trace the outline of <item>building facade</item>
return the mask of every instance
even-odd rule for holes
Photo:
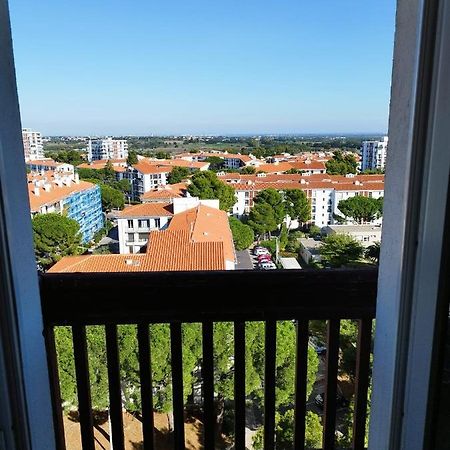
[[[384,136],[382,141],[363,141],[361,149],[361,171],[370,170],[384,170],[385,168],[386,159],[388,144],[388,137]]]
[[[31,215],[51,213],[64,214],[78,222],[83,242],[87,242],[93,239],[95,233],[101,229],[104,225],[104,218],[102,210],[101,198],[101,194],[99,186],[85,181],[80,181],[77,175],[74,177],[48,173],[44,176],[39,176],[31,174],[28,177],[28,185],[30,208]]]
[[[26,161],[39,160],[44,158],[44,151],[42,141],[42,137],[40,132],[34,131],[28,128],[24,128],[22,131],[23,144],[24,150],[24,156]]]
[[[96,140],[89,139],[87,148],[88,162],[99,160],[113,160],[127,159],[128,155],[128,144],[126,140],[113,139],[109,137],[102,139],[94,139]]]

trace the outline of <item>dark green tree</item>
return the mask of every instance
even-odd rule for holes
[[[324,239],[320,249],[320,253],[323,260],[328,262],[335,267],[339,267],[359,260],[363,255],[364,250],[361,244],[351,236],[346,234],[331,234]]]
[[[356,173],[357,166],[357,162],[354,156],[350,154],[345,154],[340,150],[334,151],[334,153],[332,158],[326,162],[326,169],[328,174],[335,175],[343,175],[352,174]]]
[[[138,164],[138,160],[137,153],[133,150],[128,151],[127,164],[130,166],[137,164]]]
[[[184,167],[174,167],[169,174],[167,180],[168,184],[175,184],[180,182],[187,178],[190,174],[190,172],[188,168]]]
[[[241,168],[240,171],[241,174],[255,174],[256,172],[256,171],[255,167],[251,166],[245,166]]]
[[[254,200],[255,205],[258,204],[266,204],[270,206],[273,211],[273,215],[277,223],[277,226],[281,224],[284,219],[286,215],[285,202],[282,194],[275,189],[269,188],[261,191],[257,194]]]
[[[254,231],[256,235],[260,237],[277,229],[278,225],[277,219],[275,217],[274,210],[269,204],[265,203],[256,203],[251,210],[249,216],[247,223]]]
[[[105,212],[109,212],[113,209],[123,209],[125,202],[124,194],[120,191],[105,184],[100,184],[102,204],[102,207]]]
[[[205,161],[209,163],[209,170],[216,172],[222,170],[224,162],[222,158],[215,156],[211,156],[207,158],[206,159]]]
[[[376,242],[365,249],[365,257],[369,259],[378,264],[380,256],[381,244],[380,242]]]
[[[284,251],[288,243],[289,237],[289,232],[284,222],[281,227],[280,235],[279,236],[279,240],[280,250]]]
[[[55,213],[48,214],[38,214],[33,218],[32,223],[35,252],[38,263],[45,269],[49,268],[63,257],[70,255],[76,255],[82,253],[81,242],[81,236],[79,232],[80,228],[78,223],[74,220],[63,215]]]
[[[116,180],[116,176],[112,162],[109,159],[102,170],[104,176],[104,180],[110,181],[114,181]]]
[[[244,224],[238,219],[231,216],[229,219],[230,228],[232,232],[233,238],[234,243],[236,250],[243,250],[249,247],[253,243],[254,239],[254,232],[252,228],[248,225]]]
[[[338,208],[345,217],[354,219],[358,223],[370,222],[381,216],[382,200],[361,196],[354,196],[345,200],[341,200],[338,205]]]
[[[297,220],[302,223],[307,222],[311,217],[311,205],[309,200],[306,196],[305,192],[299,189],[292,189],[284,191],[284,198],[285,210],[288,217],[293,220]],[[290,221],[289,223],[289,229],[290,227]]]
[[[191,183],[188,187],[188,192],[193,196],[202,199],[219,199],[220,210],[229,211],[236,202],[235,192],[232,187],[218,179],[217,175],[211,171],[199,171],[194,174],[191,179]]]

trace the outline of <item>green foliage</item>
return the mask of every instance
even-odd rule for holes
[[[310,225],[308,229],[308,234],[310,237],[314,237],[314,236],[322,234],[321,233],[321,228],[315,225]]]
[[[243,224],[240,220],[236,218],[231,216],[229,219],[230,228],[232,232],[234,244],[237,250],[243,250],[249,247],[253,243],[254,239],[254,234],[253,230],[249,225]]]
[[[214,171],[219,171],[223,168],[224,162],[222,158],[215,156],[211,156],[207,158],[206,159],[205,161],[209,163],[209,170]]]
[[[365,257],[377,263],[379,262],[381,246],[381,242],[376,242],[365,249]]]
[[[54,151],[45,151],[45,157],[51,158],[55,161],[63,163],[71,164],[76,166],[83,163],[84,161],[79,151],[71,149],[66,150]]]
[[[296,219],[300,222],[306,222],[310,220],[311,214],[311,205],[309,200],[306,196],[305,192],[299,189],[292,189],[284,191],[284,201],[286,214],[292,219]]]
[[[32,220],[35,254],[38,262],[42,267],[46,269],[50,267],[64,256],[81,254],[81,236],[79,232],[80,226],[75,220],[56,213],[49,214],[38,214]]]
[[[137,154],[134,150],[130,150],[128,153],[127,164],[130,166],[134,165],[138,163],[138,159]]]
[[[334,152],[334,153],[332,158],[326,162],[326,169],[328,174],[337,175],[346,175],[350,173],[356,174],[357,162],[353,155],[349,154],[344,154],[342,151],[338,150]]]
[[[105,184],[100,184],[101,193],[102,207],[105,212],[109,212],[113,209],[120,209],[120,210],[124,208],[125,202],[124,194],[120,191]]]
[[[360,173],[366,175],[373,174],[383,174],[385,173],[384,169],[367,169],[363,171]]]
[[[320,252],[322,259],[329,262],[333,267],[339,267],[349,263],[354,262],[361,258],[363,254],[363,248],[361,244],[348,234],[332,234],[325,238],[321,247],[320,248]]]
[[[256,171],[255,167],[251,166],[245,166],[241,168],[240,171],[241,174],[255,174],[256,172]]]
[[[288,230],[285,224],[286,223],[283,223],[281,229],[279,237],[279,240],[280,250],[284,251],[288,243],[288,237],[289,235]]]
[[[167,180],[168,184],[174,184],[178,183],[187,178],[190,174],[190,172],[188,168],[184,167],[179,167],[175,166],[171,171],[168,176]]]
[[[275,189],[269,188],[261,191],[257,194],[254,200],[255,205],[258,204],[266,204],[270,206],[273,211],[273,216],[279,226],[285,217],[286,213],[285,203],[282,194]]]
[[[270,239],[272,240],[265,240],[260,242],[260,244],[261,246],[266,248],[274,255],[276,251],[276,240],[274,239]]]
[[[236,202],[235,192],[233,188],[225,183],[218,179],[216,174],[211,171],[199,171],[194,174],[191,179],[191,183],[188,187],[188,192],[193,196],[202,199],[219,199],[220,210],[229,211]]]
[[[269,204],[265,203],[256,203],[251,210],[249,216],[247,223],[254,231],[256,235],[261,236],[267,233],[269,233],[277,229],[278,225],[277,219],[275,217],[274,210]]]
[[[354,196],[345,200],[341,200],[338,205],[338,208],[344,216],[352,218],[358,223],[371,222],[382,215],[382,200],[361,196]]]
[[[275,420],[275,428],[276,450],[290,450],[293,448],[294,434],[294,409],[289,409],[284,414],[276,413]],[[315,448],[322,449],[322,440],[323,428],[320,421],[320,417],[316,414],[307,410],[305,428],[305,447],[310,449]],[[263,438],[264,432],[264,427],[260,427],[253,438],[253,448],[256,450],[263,450],[264,448]]]
[[[169,152],[159,151],[155,153],[155,157],[158,159],[171,159],[171,154]]]

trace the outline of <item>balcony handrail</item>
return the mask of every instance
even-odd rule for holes
[[[143,322],[155,323],[180,321],[185,322],[198,322],[206,320],[221,321],[289,320],[293,317],[304,317],[310,319],[351,319],[374,318],[375,314],[378,270],[364,269],[294,270],[268,272],[260,271],[160,272],[130,273],[49,273],[41,275],[40,282],[44,322],[46,326],[80,324],[134,323]],[[225,293],[226,303],[221,300]]]

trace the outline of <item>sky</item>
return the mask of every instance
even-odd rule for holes
[[[392,61],[395,9],[395,0],[77,0],[9,0],[18,89],[23,126],[38,130],[47,135],[247,134],[304,133],[384,133],[387,129]]]

